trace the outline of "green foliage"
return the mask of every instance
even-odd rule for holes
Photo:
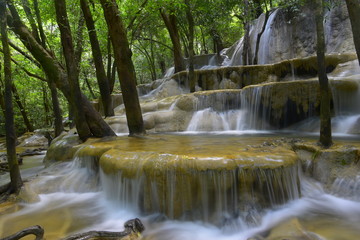
[[[185,12],[185,0],[119,0],[118,3],[123,20],[128,32],[128,36],[133,54],[132,58],[135,66],[138,83],[150,82],[163,76],[165,69],[173,67],[172,43],[160,14],[160,9],[176,16],[182,42],[182,50],[185,54],[188,43],[188,27]],[[195,54],[214,53],[214,41],[216,37],[220,38],[225,48],[229,47],[243,35],[243,21],[252,21],[255,17],[255,6],[260,4],[263,11],[279,6],[288,9],[288,12],[293,14],[299,11],[305,0],[264,0],[260,1],[248,0],[249,5],[244,5],[245,1],[231,0],[191,0],[191,9],[195,24],[194,46]],[[50,113],[45,112],[44,102],[51,103],[50,93],[46,85],[42,82],[27,75],[22,69],[25,69],[32,73],[45,78],[42,70],[14,50],[12,50],[13,56],[20,66],[13,65],[14,75],[14,81],[17,87],[22,101],[35,128],[44,127],[52,123],[47,123],[46,116],[51,115],[51,104],[50,105]],[[64,66],[59,29],[56,22],[56,16],[53,1],[44,1],[38,0],[40,12],[47,41],[47,47]],[[99,97],[99,90],[96,79],[94,63],[92,58],[91,49],[86,28],[82,29],[84,39],[82,43],[83,50],[82,59],[80,63],[80,88],[88,98]],[[89,1],[103,57],[103,63],[107,64],[109,55],[112,64],[114,58],[108,52],[108,31],[102,8],[98,1]],[[79,0],[66,0],[72,34],[75,42],[81,16]],[[19,12],[21,18],[29,27],[29,22],[23,9],[20,0],[14,0],[15,5]],[[19,132],[24,131],[21,115],[16,108],[16,124]],[[61,95],[60,99],[64,117],[68,116],[66,99]],[[16,36],[10,36],[11,40],[24,51],[28,53]],[[3,129],[3,120],[0,113],[0,135]],[[33,0],[29,0],[31,9],[34,14]],[[120,90],[117,82],[115,86],[115,92]],[[86,78],[90,86],[85,82]],[[245,10],[249,11],[245,15]]]

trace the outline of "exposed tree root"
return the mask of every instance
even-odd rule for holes
[[[124,225],[125,229],[124,231],[120,232],[96,231],[91,231],[83,233],[75,234],[67,237],[61,240],[76,240],[97,239],[101,240],[110,239],[122,239],[125,237],[134,235],[136,237],[130,239],[136,239],[140,234],[145,229],[140,219],[137,218],[126,221]],[[22,230],[10,236],[6,237],[0,240],[17,240],[22,238],[28,235],[35,235],[37,240],[43,240],[44,230],[41,226],[33,226]]]
[[[145,228],[140,220],[141,219],[136,218],[134,219],[129,220],[124,224],[125,230],[121,232],[96,231],[92,231],[73,235],[63,239],[64,240],[77,240],[98,239],[121,239],[128,236],[133,234],[138,235],[142,232]]]
[[[17,240],[22,238],[28,235],[34,235],[36,236],[35,240],[42,240],[43,238],[44,232],[43,228],[37,225],[22,230],[10,236],[6,237],[0,240]]]

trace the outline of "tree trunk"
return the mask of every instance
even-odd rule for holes
[[[112,44],[114,52],[114,55],[117,66],[118,75],[120,79],[121,88],[125,107],[128,127],[130,135],[145,134],[145,130],[136,86],[136,78],[133,63],[131,58],[132,54],[131,50],[130,50],[126,32],[123,24],[117,4],[115,0],[100,0],[104,13],[105,18],[109,29]]]
[[[12,19],[9,19],[8,24],[10,24],[12,30],[17,35],[24,45],[37,61],[40,63],[48,78],[52,80],[56,85],[56,87],[60,89],[68,101],[72,102],[69,89],[70,89],[68,78],[66,72],[61,65],[50,52],[46,50],[43,46],[38,43],[29,30],[22,22],[15,8],[12,4],[7,4],[10,10],[12,15]],[[76,100],[83,103],[83,110],[85,114],[87,123],[91,130],[91,133],[96,137],[112,136],[116,135],[113,131],[102,118],[100,114],[93,108],[91,104],[85,96],[81,94],[80,98]]]
[[[55,83],[49,79],[48,80],[48,85],[50,89],[51,93],[52,102],[54,118],[55,137],[59,136],[64,130],[62,113],[59,102],[58,95]]]
[[[182,71],[185,69],[183,56],[181,52],[181,46],[180,39],[178,31],[176,16],[173,13],[167,14],[164,9],[161,9],[160,12],[166,27],[169,33],[173,46],[173,53],[174,61],[175,73]]]
[[[215,53],[219,56],[222,49],[223,51],[224,47],[223,42],[219,33],[215,28],[214,28],[210,30],[213,41],[214,45],[214,53]],[[205,44],[204,45],[205,47]]]
[[[352,28],[354,44],[355,46],[359,62],[360,65],[360,63],[360,18],[360,14],[359,16],[360,10],[360,0],[346,0],[349,16]]]
[[[90,93],[91,97],[91,98],[95,99],[97,98],[94,92],[93,91],[93,90],[90,83],[86,72],[84,71],[83,70],[83,75],[85,82],[86,85]]]
[[[39,43],[40,41],[40,39],[37,27],[35,21],[33,17],[33,14],[31,13],[30,4],[28,0],[22,0],[22,4],[23,8],[31,27],[32,31],[33,34],[38,41]]]
[[[40,35],[41,41],[42,46],[45,47],[46,45],[46,37],[44,33],[42,21],[38,5],[38,1],[37,0],[33,0],[35,12],[36,17],[39,31]]]
[[[108,32],[107,41],[107,73],[107,77],[109,85],[109,90],[111,95],[112,94],[114,87],[115,77],[113,80],[112,73],[112,55],[111,40]]]
[[[99,42],[98,40],[94,22],[90,9],[88,5],[87,0],[80,0],[82,10],[86,23],[90,40],[95,67],[97,79],[100,91],[101,98],[104,110],[104,113],[106,117],[110,116],[114,116],[114,112],[113,107],[112,100],[110,92],[110,88],[108,79],[106,75],[105,70],[102,59],[102,55]]]
[[[116,61],[115,59],[112,65],[111,72],[111,77],[109,78],[110,82],[110,92],[112,93],[114,89],[115,85],[116,75],[117,69],[116,64],[117,66]]]
[[[21,178],[18,161],[16,154],[16,139],[14,123],[14,118],[12,98],[12,83],[11,62],[11,58],[10,51],[8,43],[8,39],[6,21],[6,4],[5,0],[0,0],[0,19],[1,39],[3,47],[4,55],[4,66],[5,88],[5,113],[6,138],[7,154],[7,158],[9,167],[11,183],[10,184],[10,192],[14,192],[17,193],[20,189],[23,183]]]
[[[195,83],[194,63],[194,20],[191,11],[191,4],[189,0],[183,0],[185,1],[186,9],[186,16],[188,23],[188,28],[189,30],[188,35],[188,39],[189,43],[188,48],[189,55],[188,62],[188,80],[190,87],[190,92],[195,92],[196,82]]]
[[[259,17],[263,12],[262,5],[261,7],[262,0],[253,0],[254,17],[255,19]]]
[[[29,119],[26,111],[21,101],[20,97],[18,93],[15,85],[13,83],[12,86],[12,92],[16,103],[19,108],[21,114],[23,118],[24,123],[27,129],[27,131],[32,132],[34,131],[34,129]]]
[[[325,42],[323,20],[323,0],[315,0],[315,12],[317,35],[317,53],[318,73],[320,88],[320,95],[321,99],[320,106],[320,137],[319,142],[322,146],[327,148],[332,145],[331,121],[330,98],[330,91],[326,72],[325,57]]]
[[[77,79],[79,79],[80,69],[80,65],[83,51],[84,37],[84,28],[85,20],[82,14],[80,12],[79,14],[80,16],[79,17],[76,32],[76,39],[74,39],[75,44],[74,49],[74,55],[76,67],[77,77]]]
[[[45,123],[47,126],[51,125],[50,112],[50,107],[48,101],[47,86],[43,83],[41,84],[42,88],[43,105],[44,109],[44,117]]]
[[[249,17],[250,19],[249,12],[249,4],[248,0],[244,0],[244,24],[244,28],[245,32],[243,42],[242,61],[243,65],[247,65],[251,64],[250,59],[251,48],[250,43],[250,30]]]
[[[66,4],[65,0],[54,0],[57,20],[60,31],[61,39],[66,65],[67,73],[67,77],[69,82],[70,88],[70,96],[72,107],[74,111],[75,119],[75,123],[80,139],[84,141],[92,135],[89,127],[86,121],[85,114],[82,108],[83,104],[81,100],[81,92],[78,79],[78,71],[76,59],[77,59],[74,48],[69,24],[66,9]]]

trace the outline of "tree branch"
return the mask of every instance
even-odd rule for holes
[[[167,48],[172,51],[173,51],[173,48],[169,46],[168,45],[156,40],[149,38],[143,37],[139,37],[138,40],[151,41],[159,44],[160,45],[161,45]]]
[[[99,237],[104,238],[112,238],[121,239],[129,235],[134,234],[138,235],[139,234],[145,230],[145,228],[140,220],[141,219],[136,218],[134,219],[128,220],[128,221],[124,223],[125,230],[121,232],[117,232],[99,231],[92,231],[73,235],[63,239],[61,240],[83,240],[95,238]]]
[[[10,236],[4,238],[1,240],[18,240],[24,237],[25,236],[30,235],[34,235],[36,236],[35,240],[42,240],[43,238],[44,233],[44,229],[41,227],[37,225],[25,229]]]
[[[33,63],[38,67],[41,68],[41,66],[39,62],[37,61],[32,57],[17,46],[13,43],[10,41],[9,40],[9,44],[11,47],[22,55]]]
[[[135,21],[141,12],[144,8],[148,1],[149,0],[144,0],[144,1],[141,5],[139,9],[134,15],[132,19],[130,21],[129,25],[127,27],[128,31],[130,28],[131,30],[133,26]]]

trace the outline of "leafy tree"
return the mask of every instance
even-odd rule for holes
[[[114,112],[110,92],[110,87],[108,79],[106,75],[105,70],[102,59],[102,54],[96,31],[94,22],[87,0],[80,0],[82,10],[86,23],[88,31],[94,61],[96,72],[97,79],[100,90],[102,102],[104,109],[105,116],[113,116]]]
[[[161,16],[169,33],[169,35],[171,39],[173,47],[173,51],[174,63],[175,73],[181,71],[185,69],[180,39],[180,36],[177,24],[177,18],[173,9],[168,10],[164,8],[161,8],[160,11]]]
[[[4,65],[5,87],[5,93],[4,100],[5,104],[6,132],[7,158],[10,172],[10,176],[11,180],[9,191],[10,193],[19,191],[23,183],[21,177],[20,173],[19,166],[16,154],[16,138],[14,124],[14,117],[12,99],[12,86],[13,88],[11,69],[11,56],[10,49],[8,43],[8,39],[6,19],[6,4],[5,0],[0,0],[0,18],[1,40],[3,48],[4,54]]]
[[[100,0],[104,13],[104,14],[110,33],[111,40],[114,51],[115,60],[117,67],[118,75],[120,79],[127,120],[130,135],[141,135],[145,133],[145,130],[142,115],[139,101],[136,86],[136,78],[133,63],[131,58],[132,54],[128,41],[125,28],[117,4],[115,0]]]
[[[7,23],[10,23],[13,31],[17,34],[19,38],[24,45],[33,56],[41,65],[46,74],[48,79],[51,79],[62,92],[70,103],[74,101],[82,102],[82,109],[85,115],[85,121],[81,122],[81,124],[86,124],[90,131],[92,136],[99,137],[107,136],[115,134],[102,118],[99,113],[95,111],[93,107],[86,97],[80,92],[80,98],[76,99],[72,95],[71,91],[69,91],[70,85],[67,72],[63,68],[61,63],[57,59],[51,51],[45,48],[37,42],[35,38],[22,21],[15,6],[10,3],[8,6],[11,13],[12,19]],[[89,136],[89,134],[86,129],[85,133],[81,132],[83,139]],[[70,70],[76,72],[76,69]]]

